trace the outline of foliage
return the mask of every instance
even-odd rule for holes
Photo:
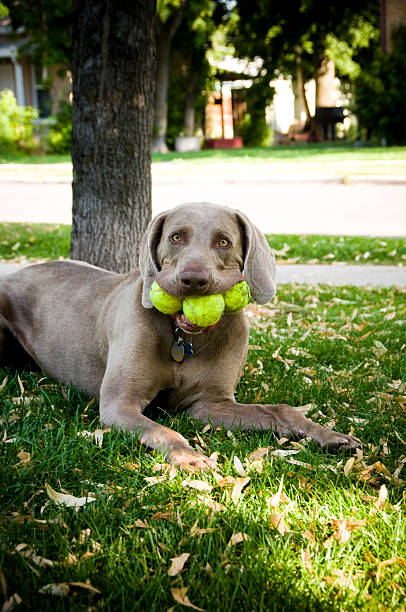
[[[8,369],[0,373],[3,436],[0,445],[0,562],[4,600],[18,593],[25,609],[49,611],[101,609],[122,610],[167,610],[186,589],[189,602],[208,611],[276,610],[281,611],[402,610],[406,577],[405,464],[405,386],[401,382],[405,366],[404,334],[405,298],[403,291],[376,289],[289,286],[281,288],[277,298],[268,306],[249,309],[252,327],[247,365],[237,391],[239,401],[286,402],[309,409],[314,420],[363,439],[364,448],[351,456],[323,453],[313,443],[278,441],[271,432],[230,432],[202,427],[183,416],[156,412],[153,417],[178,431],[209,454],[218,453],[218,474],[187,475],[170,469],[163,457],[142,447],[130,433],[99,430],[97,405],[71,387],[60,385],[35,372]],[[61,490],[80,498],[90,496],[81,507],[66,507],[54,502]]]
[[[405,115],[406,83],[403,77],[406,72],[406,26],[400,26],[393,34],[393,52],[389,54],[384,54],[378,48],[369,66],[364,69],[357,79],[355,89],[355,101],[353,109],[359,121],[360,128],[366,130],[368,138],[384,139],[390,144],[406,144],[406,126]]]
[[[2,0],[3,4],[7,7],[14,32],[23,26],[27,41],[20,48],[20,52],[28,52],[33,59],[34,63],[44,66],[59,65],[70,66],[71,62],[72,45],[71,24],[72,4],[71,0],[48,0],[39,3],[35,0],[24,0],[24,2],[17,2],[13,0]]]
[[[72,139],[72,105],[62,99],[59,104],[59,110],[55,117],[55,123],[49,132],[48,140],[51,150],[55,153],[68,153],[71,151]]]
[[[275,90],[267,84],[269,79],[257,78],[251,87],[240,91],[240,95],[241,99],[245,98],[247,106],[247,112],[244,116],[242,123],[238,128],[237,135],[242,137],[244,145],[249,146],[266,146],[271,144],[272,133],[270,127],[267,125],[265,115],[265,107],[271,103]]]
[[[25,151],[32,151],[36,145],[34,139],[34,131],[33,120],[38,117],[38,113],[33,107],[27,106],[18,106],[16,99],[12,91],[5,89],[0,94],[0,149],[14,151],[19,149]]]

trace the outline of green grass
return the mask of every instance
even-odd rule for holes
[[[283,459],[271,453],[280,446],[273,434],[206,430],[182,416],[159,412],[153,416],[204,448],[206,453],[218,452],[219,472],[230,480],[218,483],[211,474],[191,476],[214,485],[208,494],[181,485],[187,475],[167,472],[162,457],[140,446],[129,434],[105,433],[102,448],[78,433],[98,428],[97,406],[72,389],[28,371],[18,373],[10,369],[0,372],[0,382],[6,377],[1,394],[0,491],[0,563],[4,598],[18,592],[26,610],[152,610],[183,609],[172,599],[171,588],[187,587],[190,602],[206,610],[404,610],[406,575],[405,466],[406,445],[405,390],[406,316],[404,290],[284,286],[270,307],[249,306],[252,328],[247,365],[237,391],[239,401],[286,402],[296,406],[310,404],[313,419],[347,433],[351,431],[364,441],[363,453],[353,454],[353,468],[348,471],[348,456],[322,453],[314,443],[283,443],[280,448],[300,451]],[[239,477],[234,466],[235,455],[243,462],[249,453],[261,447],[269,447],[260,472],[253,470],[240,498],[235,502],[231,499],[232,479]],[[57,506],[45,492],[45,482],[58,491],[65,490],[78,497],[90,493],[97,500],[78,509]],[[53,597],[38,592],[44,585],[88,581],[100,594],[72,584],[66,597]],[[274,526],[276,513],[271,504],[283,477],[282,490],[289,500],[276,507],[289,530],[282,535]],[[168,577],[171,558],[191,553],[180,575]],[[345,519],[356,528],[339,537],[336,520]],[[250,538],[228,547],[231,536],[240,532]],[[198,536],[190,532],[193,527],[216,529]],[[377,502],[384,485],[388,491],[387,503]],[[159,475],[163,481],[149,486],[145,478]],[[30,453],[29,462],[21,465],[22,451]]]
[[[58,163],[71,162],[71,154],[65,154],[31,155],[23,153],[12,153],[4,152],[0,154],[0,164],[53,164]]]
[[[406,244],[403,239],[389,238],[349,237],[309,235],[286,235],[276,234],[267,237],[276,254],[279,263],[326,263],[341,262],[363,264],[406,264]],[[70,226],[66,225],[2,223],[0,227],[0,259],[9,260],[51,260],[69,256]]]

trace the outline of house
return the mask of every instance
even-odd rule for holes
[[[71,94],[72,85],[71,80],[71,74],[68,70],[62,78],[56,65],[49,68],[36,65],[32,62],[28,51],[21,52],[21,48],[26,48],[27,41],[24,37],[24,32],[21,28],[17,33],[13,32],[9,18],[0,19],[0,93],[5,89],[12,90],[20,106],[32,106],[38,110],[40,118],[44,119],[55,113],[60,99],[68,99]],[[52,83],[46,87],[44,83]]]

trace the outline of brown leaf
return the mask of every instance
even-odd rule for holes
[[[199,491],[210,492],[213,488],[214,487],[207,482],[208,481],[200,480],[193,480],[188,478],[184,480],[183,479],[182,486],[185,488],[191,488],[195,489]]]
[[[50,583],[41,587],[38,592],[42,594],[48,594],[54,596],[62,597],[66,596],[70,592],[70,588],[68,583]]]
[[[282,474],[282,476],[277,493],[272,496],[269,501],[269,505],[273,508],[275,508],[282,502],[286,503],[291,501],[289,499],[282,491],[284,477]]]
[[[204,612],[204,610],[192,604],[186,594],[189,587],[185,587],[177,588],[171,587],[171,593],[176,602],[184,606],[189,607],[199,611]]]
[[[232,500],[235,504],[238,501],[241,495],[243,488],[247,485],[250,480],[250,477],[247,477],[243,478],[237,478],[234,485],[231,495]]]
[[[345,475],[348,476],[352,469],[354,465],[355,459],[355,457],[350,457],[345,464],[343,470]]]
[[[58,505],[63,505],[67,507],[80,507],[92,502],[96,501],[96,498],[90,497],[75,497],[71,495],[58,492],[51,488],[49,484],[45,481],[45,487],[49,497]]]
[[[234,534],[233,534],[228,543],[227,546],[229,548],[241,542],[249,540],[251,538],[245,533],[239,532]]]
[[[66,583],[69,585],[74,587],[78,587],[83,588],[92,592],[93,593],[98,594],[102,593],[100,591],[87,582],[83,582],[79,581],[77,582],[72,582]]]
[[[190,530],[190,537],[194,537],[198,535],[202,535],[213,532],[218,530],[215,528],[198,528],[197,526],[198,522],[198,518]]]
[[[269,519],[272,526],[282,535],[289,532],[290,530],[286,523],[285,522],[283,514],[281,514],[277,512],[274,512],[269,515]]]
[[[379,582],[381,573],[383,568],[394,564],[406,565],[406,560],[402,558],[396,556],[382,562],[378,563],[376,576],[376,580],[377,584]]]
[[[19,594],[16,592],[6,601],[5,602],[2,607],[2,612],[11,612],[15,607],[20,605],[23,601]]]
[[[307,546],[306,550],[302,550],[301,552],[301,556],[303,565],[310,575],[313,576],[314,571],[313,568],[311,559],[311,555],[309,546]]]
[[[252,452],[248,455],[248,459],[251,461],[255,461],[262,458],[266,455],[267,455],[270,449],[270,447],[261,447],[263,448],[259,448]]]
[[[240,459],[235,455],[233,459],[234,467],[238,474],[242,477],[246,477],[246,473]]]
[[[15,463],[14,467],[21,467],[25,466],[30,462],[31,458],[30,452],[22,451],[17,454],[17,456],[20,460],[16,465]]]
[[[168,571],[168,575],[171,577],[177,576],[180,573],[189,557],[190,557],[190,553],[184,553],[177,557],[171,558],[171,565]]]

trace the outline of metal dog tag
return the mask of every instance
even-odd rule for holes
[[[185,352],[185,349],[182,342],[178,340],[178,341],[173,342],[172,346],[171,347],[171,356],[173,360],[179,363],[183,361]]]
[[[183,344],[185,352],[186,355],[193,356],[193,348],[191,343],[186,341],[183,341]]]

